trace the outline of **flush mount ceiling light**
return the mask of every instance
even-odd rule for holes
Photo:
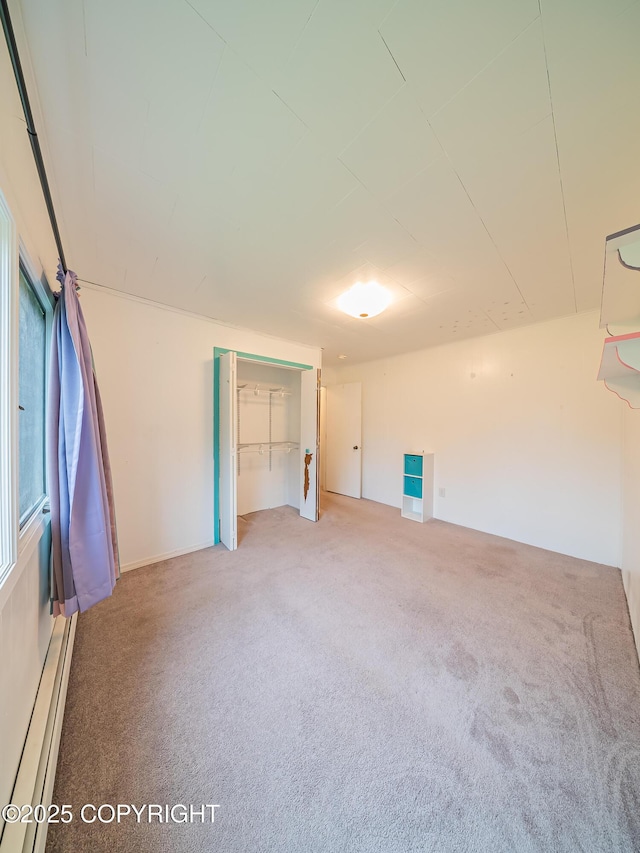
[[[375,281],[370,281],[365,283],[358,282],[339,297],[337,303],[340,310],[355,318],[364,318],[373,317],[380,314],[390,305],[392,298],[388,290]]]

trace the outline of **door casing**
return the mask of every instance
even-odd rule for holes
[[[229,352],[234,352],[237,359],[246,360],[303,371],[301,378],[301,400],[309,399],[315,392],[316,406],[313,412],[308,411],[309,407],[302,406],[302,413],[309,412],[301,418],[301,433],[300,450],[302,457],[301,471],[304,472],[304,452],[309,449],[313,455],[313,467],[310,473],[310,491],[313,495],[313,503],[309,505],[309,512],[303,512],[304,503],[301,499],[300,515],[316,522],[319,516],[319,485],[318,481],[319,471],[318,461],[319,441],[319,402],[320,370],[311,365],[267,357],[257,354],[231,350],[230,348],[214,347],[213,394],[214,417],[213,424],[214,482],[214,545],[221,541],[220,535],[221,501],[219,476],[221,460],[220,385],[220,357]],[[311,428],[315,429],[315,438],[311,442],[308,434],[306,445],[304,433],[309,432]]]

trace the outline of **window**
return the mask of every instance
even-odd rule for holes
[[[16,336],[15,331],[15,270],[17,251],[14,223],[9,208],[0,192],[0,583],[17,558],[17,521],[14,516],[15,496],[14,436],[17,419],[15,395]]]
[[[20,527],[28,520],[44,498],[46,490],[45,477],[46,366],[47,360],[47,314],[21,263],[19,279],[18,392],[18,498]]]
[[[3,196],[0,191],[0,590],[14,567],[24,565],[35,543],[39,540],[47,520],[40,511],[46,499],[45,444],[47,371],[53,298],[46,283],[30,272],[26,252],[19,251],[14,222]]]

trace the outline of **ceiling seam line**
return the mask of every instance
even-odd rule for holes
[[[380,29],[389,18],[399,4],[400,0],[395,0],[393,5],[387,12],[383,18],[378,25],[378,32]]]
[[[282,66],[282,68],[286,67],[291,58],[294,54],[307,29],[311,20],[315,13],[321,0],[317,0],[305,23],[290,49]]]
[[[84,52],[86,57],[88,58],[88,43],[87,36],[86,13],[86,9],[84,0],[83,0],[82,5],[83,34],[84,42]]]
[[[407,80],[394,55],[381,32],[379,28],[377,31],[383,43],[394,63],[404,82],[405,82],[406,84]]]
[[[548,120],[551,116],[551,109],[549,109],[549,112],[539,119],[532,124],[526,127],[522,130],[518,132],[517,136],[518,138],[523,137],[528,134],[537,127],[541,124]]]
[[[375,195],[367,186],[350,168],[338,155],[337,159],[341,164],[354,178],[358,183],[380,207],[392,220],[396,222],[409,237],[420,246],[423,246],[420,242],[391,212]],[[340,204],[354,192],[356,187],[347,193],[335,206],[337,207]]]
[[[540,16],[537,16],[531,21],[519,32],[496,54],[469,80],[446,101],[433,112],[430,117],[434,118],[453,101],[481,75],[489,68],[528,30],[537,22]]]
[[[574,308],[577,314],[578,309],[575,276],[569,232],[564,186],[563,182],[555,117],[550,76],[543,18],[541,10],[540,0],[537,1],[541,12],[540,16],[547,83],[548,93],[551,110],[551,117],[553,132],[556,161],[563,211],[563,215],[569,260],[573,295]]]
[[[358,140],[363,133],[367,130],[399,93],[405,89],[406,81],[402,84],[396,90],[361,128],[353,138],[344,147],[340,149],[337,155],[339,159],[352,145],[352,144]]]
[[[291,113],[303,126],[308,132],[311,132],[311,129],[306,123],[293,109],[283,98],[275,89],[271,89],[272,92]]]
[[[492,244],[497,254],[513,283],[523,303],[531,316],[531,309],[514,276],[509,266],[504,258],[480,212],[474,203],[468,190],[457,170],[454,165],[452,160],[434,129],[429,120],[425,114],[425,119],[431,130],[454,174],[470,203]]]
[[[497,254],[508,273],[522,300],[530,313],[530,308],[510,268],[502,254],[480,212],[473,201],[468,190],[447,154],[445,154],[458,180],[474,211],[478,217]]]
[[[409,231],[403,223],[386,208],[385,208],[390,216],[403,230],[417,245],[426,250],[426,247],[417,239],[413,233]]]
[[[228,44],[227,40],[223,38],[223,37],[207,19],[195,8],[189,0],[183,0],[205,24],[207,26],[211,29],[222,42],[226,45]]]
[[[210,85],[203,107],[196,130],[196,136],[199,135],[203,124],[205,115],[221,68],[224,57],[228,47],[227,43],[223,41],[223,48]]]
[[[498,331],[502,331],[501,327],[500,327],[494,319],[486,311],[481,309],[482,310],[482,314],[495,326]]]
[[[201,280],[196,286],[191,295],[193,296],[197,295],[200,289],[206,280],[208,276],[206,273]]]
[[[304,32],[314,14],[320,2],[320,0],[316,0],[316,3],[315,3],[313,8],[308,16],[307,20],[300,35],[301,37]]]
[[[341,153],[336,158],[341,165],[348,171],[361,187],[371,194],[371,192],[367,186],[364,183],[352,170],[341,158]],[[351,195],[355,188],[353,188],[337,203],[340,204],[346,198]]]

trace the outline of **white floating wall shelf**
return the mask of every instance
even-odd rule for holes
[[[609,337],[605,339],[598,379],[604,381],[606,387],[628,403],[631,408],[635,409],[640,408],[640,332]]]
[[[613,326],[634,326],[636,331],[640,329],[640,225],[607,236],[605,243],[604,278],[600,322],[601,327],[607,327],[610,332]]]
[[[640,224],[607,236],[605,243],[604,277],[600,321],[600,326],[606,329],[609,336],[605,339],[598,379],[604,381],[607,388],[623,399],[634,409],[640,408]]]

